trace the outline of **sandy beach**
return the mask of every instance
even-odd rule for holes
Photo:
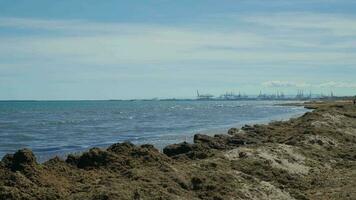
[[[319,102],[317,103],[307,103],[303,106],[315,109],[298,118],[293,118],[287,121],[278,121],[262,125],[244,126],[240,129],[234,128],[229,129],[228,133],[211,136],[198,134],[194,136],[194,143],[184,143],[169,145],[160,152],[151,145],[136,146],[130,143],[120,143],[112,145],[106,149],[94,148],[81,154],[70,155],[64,160],[56,157],[42,164],[38,163],[34,154],[28,149],[22,149],[13,154],[6,155],[0,163],[0,199],[94,199],[98,200],[119,199],[233,199],[355,199],[356,177],[356,107],[349,102]]]

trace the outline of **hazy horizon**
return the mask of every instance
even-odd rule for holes
[[[333,91],[337,96],[356,95],[356,2],[351,0],[274,0],[266,2],[255,0],[224,0],[170,1],[166,0],[148,1],[117,1],[111,0],[99,2],[94,0],[76,1],[14,0],[0,2],[0,100],[97,100],[120,99],[181,98],[194,98],[196,90],[217,95],[232,91],[236,93],[257,94],[261,91],[271,94],[279,91],[292,96],[299,90],[326,95]]]

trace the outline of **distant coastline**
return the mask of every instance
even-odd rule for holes
[[[235,99],[221,99],[217,98],[207,99],[185,98],[159,98],[137,99],[78,99],[69,99],[63,100],[59,99],[51,100],[0,100],[0,102],[48,102],[69,101],[278,101],[319,101],[333,101],[337,100],[352,99],[356,97],[352,96],[335,96],[333,97],[311,98],[306,98],[300,99],[292,97],[288,97],[280,99],[266,98],[251,97],[247,98]]]

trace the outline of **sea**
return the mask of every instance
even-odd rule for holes
[[[245,124],[266,123],[277,120],[284,120],[304,114],[307,110],[302,107],[288,106],[279,106],[278,104],[287,102],[273,101],[143,101],[138,100],[134,101],[0,101],[0,159],[7,153],[13,153],[20,148],[31,148],[39,161],[44,161],[54,156],[64,156],[71,153],[84,151],[92,147],[106,147],[114,143],[128,141],[138,145],[147,143],[155,145],[160,151],[165,145],[186,141],[191,142],[194,134],[199,133],[209,134],[226,133],[230,127],[240,127]]]

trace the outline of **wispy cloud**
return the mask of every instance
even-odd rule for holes
[[[325,82],[318,85],[318,87],[325,88],[347,88],[356,89],[356,83],[348,82],[339,82],[332,81],[328,82]]]
[[[205,22],[193,24],[180,25],[103,22],[83,20],[56,20],[21,18],[0,18],[0,29],[5,31],[0,33],[0,73],[7,76],[0,79],[2,87],[9,84],[8,80],[12,80],[12,85],[27,82],[30,73],[33,81],[41,83],[39,77],[47,77],[46,82],[56,80],[63,82],[75,81],[79,83],[88,83],[93,80],[100,84],[108,80],[129,82],[139,88],[138,82],[144,80],[156,86],[158,78],[168,80],[175,79],[177,84],[183,82],[187,85],[185,89],[190,91],[192,84],[219,88],[240,85],[246,86],[247,90],[257,90],[261,86],[273,88],[346,88],[345,93],[355,89],[351,73],[340,75],[344,70],[356,65],[356,33],[355,16],[308,13],[283,12],[275,14],[245,13],[233,16],[227,14],[219,17],[207,26]],[[299,72],[298,76],[294,77],[294,72]],[[215,22],[218,28],[213,28]],[[339,77],[335,77],[335,70]]]
[[[298,82],[286,81],[274,80],[272,81],[267,81],[262,83],[263,86],[268,87],[273,87],[277,88],[290,87],[302,88],[309,87],[310,85],[310,84],[303,82]]]
[[[322,31],[318,33],[322,35],[327,34],[332,34],[338,36],[355,36],[356,32],[356,17],[352,15],[328,14],[313,13],[299,12],[282,12],[278,13],[272,14],[271,13],[264,15],[265,14],[260,14],[253,16],[248,16],[243,18],[248,22],[275,28],[282,29],[287,29],[308,31]]]
[[[354,82],[337,82],[333,81],[318,83],[313,84],[304,82],[298,82],[286,81],[275,80],[271,81],[267,81],[262,83],[261,85],[266,87],[277,88],[324,88],[328,89],[333,88],[345,88],[356,89],[356,83]]]
[[[0,37],[1,46],[0,51],[4,57],[16,55],[21,58],[31,57],[37,60],[52,60],[73,63],[91,63],[112,64],[165,62],[170,63],[184,60],[227,61],[243,64],[292,62],[296,63],[307,64],[337,63],[341,61],[345,64],[351,64],[356,63],[354,52],[341,52],[334,46],[331,52],[323,50],[318,42],[310,42],[304,38],[295,39],[291,33],[288,38],[274,37],[259,31],[253,32],[242,29],[234,29],[229,32],[201,28],[175,27],[151,24],[103,23],[78,20],[48,20],[13,18],[0,18],[0,27],[29,29],[50,31],[45,35],[38,36],[30,35],[25,37],[19,36],[4,36]],[[260,22],[261,18],[245,18],[251,23],[255,22],[268,24],[268,20]],[[271,21],[276,21],[276,26],[282,24],[283,20],[271,19]],[[344,47],[345,41],[341,44],[333,44]],[[309,18],[305,17],[302,21],[308,22]],[[297,25],[288,27],[299,27],[298,22]],[[294,51],[297,48],[303,48],[298,51]]]

